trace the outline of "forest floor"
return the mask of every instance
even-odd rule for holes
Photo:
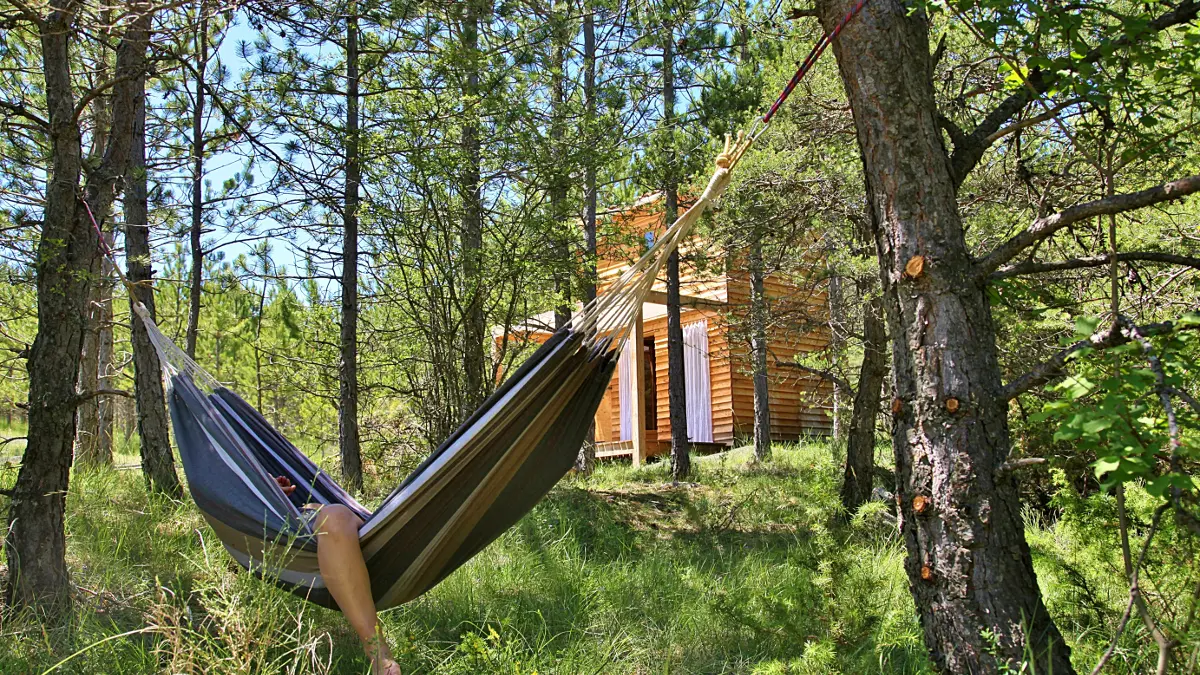
[[[903,548],[884,503],[871,503],[846,523],[838,519],[839,460],[826,442],[779,446],[769,464],[754,466],[748,448],[696,459],[693,483],[669,483],[664,462],[633,470],[628,465],[605,464],[589,479],[569,477],[512,530],[424,597],[382,616],[404,673],[757,673],[930,673],[902,564]],[[78,599],[69,619],[50,624],[0,610],[0,673],[141,673],[361,673],[367,670],[355,638],[340,615],[308,604],[240,572],[204,524],[192,503],[148,498],[139,471],[76,472],[68,499],[69,562]],[[1048,604],[1074,645],[1078,668],[1086,672],[1104,647],[1127,593],[1103,544],[1060,524],[1043,527],[1031,516],[1028,531]],[[1129,637],[1132,648],[1119,650],[1113,672],[1140,672],[1143,657]],[[1079,621],[1079,587],[1086,587],[1098,626]],[[10,486],[15,473],[0,468],[0,486]],[[136,455],[120,455],[117,464],[136,461]]]

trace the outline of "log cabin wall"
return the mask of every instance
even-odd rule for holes
[[[709,367],[714,443],[730,445],[753,435],[753,385],[745,320],[749,307],[750,291],[747,273],[744,269],[713,269],[727,264],[706,243],[693,239],[682,244],[681,291],[685,305],[681,317],[684,327],[702,319],[708,321]],[[824,350],[828,345],[827,308],[828,297],[823,284],[814,279],[784,280],[769,275],[764,284],[774,309],[783,309],[787,319],[768,329],[771,424],[773,440],[795,440],[806,435],[829,433],[832,428],[831,417],[832,385],[820,377],[775,363],[793,361],[795,354]],[[653,343],[654,385],[655,396],[652,430],[646,432],[647,457],[670,450],[666,317],[661,315],[666,291],[665,272],[655,283],[644,311],[652,317],[643,322],[643,339]],[[620,244],[602,243],[597,264],[600,294],[645,250],[646,233],[660,234],[664,228],[660,204],[650,199],[621,214],[614,230],[624,233]],[[597,443],[620,442],[620,376],[614,374],[595,417]],[[708,260],[699,267],[693,260]]]
[[[785,315],[784,325],[769,326],[767,331],[769,392],[772,436],[773,440],[795,440],[806,435],[832,433],[832,383],[819,376],[779,364],[793,362],[796,354],[822,351],[828,347],[830,336],[828,325],[828,297],[825,285],[814,280],[786,281],[769,275],[764,281],[764,288],[774,311]],[[753,437],[754,393],[749,344],[744,324],[730,329],[730,347],[732,403],[735,436]],[[728,299],[734,323],[738,323],[749,314],[750,286],[745,270],[733,270],[727,276]]]
[[[775,364],[776,361],[791,362],[796,354],[822,350],[829,344],[828,328],[823,325],[808,331],[768,331],[771,420],[772,438],[778,441],[796,440],[806,435],[823,435],[832,432],[831,414],[832,384],[820,377]],[[753,388],[748,347],[742,334],[733,329],[724,313],[709,309],[687,309],[680,315],[684,326],[706,318],[708,325],[710,382],[714,443],[730,445],[753,434]],[[668,378],[665,316],[644,322],[644,337],[653,340],[656,384],[655,429],[647,434],[650,455],[670,447],[670,423],[667,396]],[[619,379],[614,377],[606,393],[597,416],[597,442],[620,441]],[[732,319],[736,321],[749,303],[748,284],[743,292],[735,279],[730,289]],[[768,280],[768,293],[794,294],[796,290],[785,284]],[[822,290],[810,299],[813,309],[824,311],[820,304],[827,299]]]

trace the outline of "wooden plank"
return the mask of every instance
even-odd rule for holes
[[[697,296],[681,294],[680,301],[680,306],[701,309],[724,309],[726,306],[726,302]],[[652,290],[647,294],[646,302],[665,305],[667,301],[666,293],[662,291]]]

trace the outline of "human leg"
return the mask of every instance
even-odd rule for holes
[[[372,672],[377,675],[399,675],[400,672],[380,631],[377,615],[371,593],[370,580],[359,542],[358,531],[363,521],[346,507],[339,505],[325,505],[320,508],[313,522],[318,538],[318,562],[324,582],[344,615],[361,640],[372,665]]]

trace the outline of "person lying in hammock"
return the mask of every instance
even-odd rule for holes
[[[313,528],[317,535],[319,569],[326,586],[362,642],[364,650],[370,662],[372,675],[402,675],[400,670],[383,635],[371,594],[370,580],[360,545],[358,531],[364,522],[347,507],[339,504],[326,505],[312,504],[304,508],[313,512]],[[278,476],[275,480],[285,494],[291,494],[296,488],[286,476]]]

